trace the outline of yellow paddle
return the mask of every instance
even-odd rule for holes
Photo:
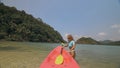
[[[63,63],[64,59],[63,60],[62,52],[63,48],[61,48],[61,50],[60,55],[57,56],[55,60],[55,64],[59,65]]]
[[[55,61],[55,64],[59,65],[63,63],[64,59],[63,61],[63,56],[62,55],[58,55]]]

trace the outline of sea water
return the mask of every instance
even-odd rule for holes
[[[120,46],[110,45],[95,45],[81,44],[77,44],[76,49],[76,57],[75,59],[77,63],[78,63],[81,68],[120,68]],[[50,52],[53,49],[59,45],[61,44],[53,43],[36,43],[38,44],[33,44],[39,48],[44,49],[45,49]],[[64,48],[67,50],[68,50],[68,48]]]
[[[20,67],[19,67],[20,63],[22,67],[28,68],[38,68],[38,67],[40,63],[38,62],[42,62],[52,50],[56,47],[60,45],[60,43],[41,43],[37,42],[39,43],[27,42],[1,42],[0,45],[1,45],[0,49],[0,53],[2,54],[0,57],[5,59],[3,60],[2,60],[0,64],[0,68],[9,68],[7,67],[13,68],[13,67],[18,65],[18,66],[18,67],[15,67],[18,68],[22,68]],[[80,68],[120,68],[120,46],[110,45],[93,45],[83,44],[85,45],[81,44],[77,44],[76,49],[76,54],[75,61],[79,64]],[[24,59],[25,62],[24,62],[19,60],[20,57],[24,57],[21,59]],[[28,62],[32,57],[35,59],[32,59],[31,62]],[[27,55],[31,56],[26,59],[25,57],[29,56]],[[68,50],[70,49],[66,48],[64,49]],[[28,65],[32,65],[34,67],[32,67]],[[23,63],[25,63],[26,61],[27,65]],[[36,64],[30,63],[32,62],[33,62]],[[8,67],[5,66],[6,63]],[[11,60],[12,62],[9,61]],[[18,55],[20,56],[17,56]],[[44,56],[41,56],[42,55]],[[15,56],[17,57],[14,57]],[[18,61],[20,62],[17,62]]]
[[[120,68],[120,46],[116,46],[112,45],[114,46],[102,45],[82,45],[78,44],[76,50],[77,54],[76,59],[81,67],[82,68]]]

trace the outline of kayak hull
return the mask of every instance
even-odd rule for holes
[[[64,60],[62,64],[59,65],[55,64],[55,60],[58,55],[60,55],[60,53],[62,46],[57,46],[57,47],[50,52],[50,53],[45,59],[40,66],[40,68],[80,68],[78,64],[77,63],[68,52],[64,49],[62,51],[62,55]]]

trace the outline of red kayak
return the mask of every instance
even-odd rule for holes
[[[77,63],[68,52],[64,49],[62,49],[62,53],[63,59],[64,60],[62,64],[58,65],[59,64],[55,64],[56,57],[59,55],[62,47],[63,46],[59,46],[55,48],[55,49],[50,52],[50,53],[45,59],[40,66],[40,68],[80,68],[78,64]]]

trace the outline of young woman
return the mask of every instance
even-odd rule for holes
[[[75,49],[76,45],[74,40],[72,36],[73,35],[67,35],[68,43],[68,44],[64,46],[67,47],[68,46],[70,50],[70,52],[69,52],[72,57],[75,58],[76,52],[75,54]]]

